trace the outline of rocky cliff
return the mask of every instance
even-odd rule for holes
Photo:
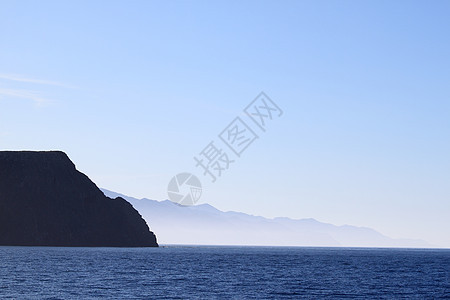
[[[120,197],[113,199],[106,197],[88,177],[76,170],[75,166],[65,153],[57,151],[45,152],[37,152],[25,151],[18,152],[8,151],[0,151],[0,245],[35,246],[76,246],[99,247],[157,247],[156,237],[151,231],[139,213],[126,201]]]

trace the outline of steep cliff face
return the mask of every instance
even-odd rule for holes
[[[126,201],[120,197],[113,199],[106,197],[88,177],[78,171],[65,153],[57,151],[46,152],[16,151],[0,151],[0,245],[36,246],[139,247],[157,247],[156,237],[151,231],[139,213]]]

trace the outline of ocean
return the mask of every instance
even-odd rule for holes
[[[424,249],[317,248],[289,247],[178,246],[167,246],[156,248],[74,248],[40,247],[0,247],[0,299],[95,299],[99,298],[122,299],[280,299],[298,298],[329,299],[349,298],[372,299],[427,299],[450,298],[450,250]]]

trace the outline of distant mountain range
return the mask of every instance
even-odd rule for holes
[[[314,219],[292,219],[283,217],[271,219],[233,211],[225,212],[219,210],[208,204],[204,204],[193,206],[180,206],[168,200],[160,201],[145,199],[138,199],[104,189],[100,189],[110,198],[121,197],[130,202],[134,207],[144,218],[157,236],[159,244],[186,244],[209,245],[250,245],[273,246],[319,246],[342,247],[406,247],[419,248],[433,246],[422,240],[396,239],[390,238],[370,228],[346,225],[338,226],[320,222]]]

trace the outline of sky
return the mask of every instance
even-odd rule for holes
[[[161,200],[168,199],[167,186],[172,177],[183,172],[193,173],[202,183],[202,195],[198,203],[208,203],[222,210],[231,210],[269,217],[314,218],[323,222],[371,227],[391,237],[423,239],[439,247],[450,247],[450,34],[450,1],[44,1],[4,1],[0,1],[0,150],[61,150],[66,152],[80,171],[88,175],[98,186],[131,196]],[[259,136],[238,158],[220,139],[219,135],[237,116]],[[233,161],[214,183],[194,161],[211,141]],[[284,113],[267,121],[265,133],[243,111],[263,91]]]

